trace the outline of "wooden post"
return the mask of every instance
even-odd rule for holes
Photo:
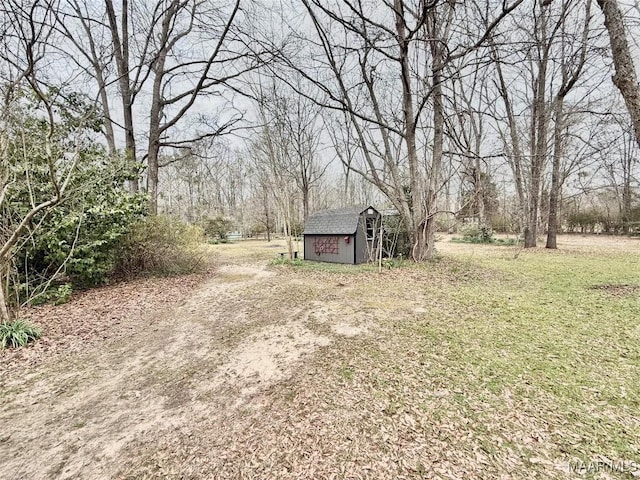
[[[378,243],[379,255],[378,259],[379,267],[379,273],[383,272],[382,271],[382,250],[383,250],[382,246],[382,242],[383,228],[382,221],[381,219],[381,224],[380,226]]]

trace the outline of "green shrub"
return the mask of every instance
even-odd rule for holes
[[[4,322],[0,323],[0,350],[7,348],[17,348],[22,347],[35,340],[41,337],[41,331],[36,327],[23,320],[15,320],[11,322]]]
[[[54,305],[60,305],[66,303],[70,300],[73,290],[72,285],[68,283],[61,285],[59,285],[55,291],[54,298]]]
[[[40,305],[51,302],[55,305],[60,305],[68,302],[70,299],[73,292],[73,287],[71,283],[66,283],[56,286],[52,286],[45,291],[32,296],[30,302],[31,305]]]
[[[203,226],[204,232],[211,242],[216,240],[222,243],[222,241],[226,241],[228,236],[228,232],[232,230],[233,226],[233,222],[231,219],[220,216],[213,218],[208,218],[203,221]]]
[[[133,195],[122,186],[129,177],[130,170],[125,163],[119,166],[117,160],[96,155],[90,165],[80,165],[73,184],[73,195],[47,214],[37,218],[37,227],[24,247],[16,253],[17,281],[26,287],[21,292],[30,293],[41,290],[53,278],[54,283],[61,280],[81,288],[106,284],[116,262],[116,253],[122,237],[126,234],[134,223],[146,215],[147,199],[144,195]]]
[[[493,243],[494,241],[493,232],[490,226],[484,225],[471,224],[462,228],[463,240],[472,243]]]
[[[391,258],[385,258],[382,260],[382,264],[383,268],[389,269],[398,268],[402,268],[405,264],[405,260],[403,256],[404,255],[399,255],[399,256]]]
[[[116,274],[128,277],[151,274],[160,276],[194,273],[202,270],[205,266],[205,258],[201,246],[204,241],[204,236],[202,228],[184,223],[178,219],[167,216],[154,216],[143,220],[134,225],[130,233],[124,237],[119,250],[119,256],[116,267]]]

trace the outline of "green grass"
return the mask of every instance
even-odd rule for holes
[[[542,458],[564,468],[574,461],[596,462],[600,455],[615,461],[640,461],[640,256],[635,252],[524,250],[517,259],[500,247],[471,247],[467,250],[445,250],[435,262],[422,265],[413,264],[378,275],[361,275],[350,291],[348,302],[359,302],[363,309],[381,319],[381,327],[364,355],[348,350],[340,361],[359,374],[364,404],[379,398],[388,400],[384,411],[395,421],[395,411],[421,411],[430,426],[424,436],[443,440],[451,451],[472,459],[478,450],[493,460],[486,479],[517,465],[523,479],[526,472],[538,472],[542,478],[567,478],[567,474],[536,460]],[[451,438],[441,438],[444,430],[453,432]],[[622,290],[608,286],[626,285]],[[343,367],[339,376],[347,378]]]
[[[431,313],[437,319],[407,326],[407,334],[419,336],[424,350],[441,352],[429,375],[435,375],[442,384],[465,393],[467,413],[474,412],[481,418],[489,413],[503,410],[503,396],[508,395],[525,408],[525,412],[549,427],[550,437],[565,452],[587,460],[599,455],[637,461],[640,455],[639,424],[636,414],[640,408],[640,303],[638,295],[615,296],[593,286],[605,284],[638,285],[640,265],[636,255],[589,255],[538,251],[515,260],[495,255],[449,259],[449,271],[462,270],[460,262],[477,275],[466,275],[466,280],[439,287],[446,307]],[[579,445],[572,443],[575,438],[582,438]]]
[[[27,344],[40,338],[41,334],[40,330],[36,327],[23,320],[15,320],[11,322],[4,322],[0,323],[0,350],[7,348],[17,348],[26,346]]]

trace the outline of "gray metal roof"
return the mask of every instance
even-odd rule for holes
[[[338,235],[350,235],[356,233],[360,216],[361,213],[372,207],[364,206],[355,206],[337,209],[323,210],[314,213],[307,219],[303,235],[337,234]]]

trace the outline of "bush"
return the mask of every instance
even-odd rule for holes
[[[59,285],[55,291],[54,298],[54,305],[60,305],[66,303],[70,300],[73,290],[72,285],[67,283],[68,284]]]
[[[467,226],[462,229],[463,236],[463,240],[470,243],[493,243],[494,241],[493,232],[490,226],[484,225],[479,225],[473,224]]]
[[[204,234],[202,228],[187,224],[175,218],[166,216],[156,216],[145,219],[134,225],[130,233],[125,236],[120,248],[115,273],[119,275],[129,277],[149,274],[162,276],[194,273],[202,270],[205,266],[204,256],[201,247],[204,240]]]
[[[404,266],[405,262],[403,255],[399,255],[399,256],[392,258],[386,258],[382,260],[382,264],[383,268],[390,269],[388,270],[395,268],[401,268]]]
[[[60,305],[68,302],[71,298],[73,291],[73,286],[69,283],[59,285],[50,287],[47,290],[32,297],[31,301],[31,305],[40,305],[51,302],[55,305]]]
[[[202,222],[205,235],[211,240],[227,240],[228,232],[232,230],[234,225],[231,219],[220,216],[213,218],[208,218]]]
[[[41,331],[36,327],[23,320],[16,320],[12,322],[4,322],[0,323],[0,350],[7,348],[17,348],[22,347],[35,340],[41,337]]]
[[[80,165],[72,186],[73,192],[66,201],[37,219],[37,225],[30,238],[16,254],[17,277],[16,282],[23,286],[21,294],[39,293],[40,298],[43,294],[42,290],[52,279],[54,283],[69,282],[75,287],[85,288],[107,283],[116,262],[116,252],[123,236],[127,234],[131,226],[146,215],[147,196],[131,194],[122,186],[130,176],[130,168],[127,163],[95,154],[89,165]],[[29,300],[27,295],[19,301]],[[22,198],[21,203],[28,201]]]

